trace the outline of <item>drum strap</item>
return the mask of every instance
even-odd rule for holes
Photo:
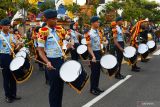
[[[55,37],[55,32],[53,36],[52,32],[51,35],[55,41],[61,52],[63,53],[63,52],[60,45],[59,44],[56,38]]]

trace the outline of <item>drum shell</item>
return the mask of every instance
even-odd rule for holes
[[[116,74],[116,72],[117,72],[119,68],[118,63],[114,68],[110,69],[107,69],[108,71],[109,76],[114,76],[112,75]]]
[[[128,61],[132,64],[134,64],[137,60],[137,55],[132,56],[134,57],[128,58],[124,56],[124,61],[125,59],[128,63]]]
[[[84,71],[84,68],[79,76],[75,81],[68,83],[71,87],[75,89],[78,93],[81,92],[89,78],[88,74]]]
[[[149,56],[149,51],[148,51],[143,54],[140,55],[145,59],[146,57],[147,59],[148,54]]]
[[[154,47],[149,49],[150,54],[151,53],[154,52],[157,48],[157,47],[156,43]]]

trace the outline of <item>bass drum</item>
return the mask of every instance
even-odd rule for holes
[[[128,64],[132,64],[132,65],[136,63],[137,59],[136,50],[134,47],[130,46],[129,46],[125,48],[123,53],[124,57],[124,59],[128,62],[130,63]]]
[[[66,62],[61,66],[60,71],[60,75],[61,79],[67,83],[72,88],[79,93],[81,93],[81,92],[89,78],[89,77],[83,68],[80,63],[74,60],[70,60]]]
[[[149,52],[151,53],[155,51],[157,47],[156,43],[154,42],[156,41],[151,40],[147,42],[147,46],[149,47]]]
[[[110,76],[112,76],[116,74],[118,70],[119,69],[118,64],[116,57],[110,54],[102,56],[102,57],[100,61],[101,66],[106,69],[108,70],[109,77]]]
[[[144,59],[148,57],[147,56],[149,55],[149,49],[147,45],[145,44],[140,44],[138,47],[138,52]]]
[[[14,77],[17,82],[18,83],[22,83],[29,79],[29,78],[31,75],[33,70],[33,66],[30,64],[29,60],[22,57],[16,57],[11,61],[10,65],[10,69]]]

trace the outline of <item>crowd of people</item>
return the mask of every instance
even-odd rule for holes
[[[0,39],[0,64],[2,68],[3,80],[3,85],[5,94],[6,102],[11,103],[16,100],[20,100],[22,98],[17,95],[16,77],[12,73],[10,69],[10,64],[12,60],[15,56],[18,51],[23,47],[27,47],[30,52],[29,54],[35,58],[38,64],[40,71],[45,71],[46,83],[50,85],[49,94],[49,101],[50,107],[62,107],[63,91],[64,86],[64,82],[60,76],[60,69],[67,59],[68,56],[71,56],[69,60],[74,60],[78,62],[82,59],[81,55],[77,53],[77,49],[82,43],[82,39],[85,39],[85,43],[83,45],[87,46],[87,51],[89,55],[87,59],[83,58],[85,60],[90,60],[90,66],[91,71],[90,78],[90,93],[94,95],[99,95],[105,91],[99,88],[99,82],[101,69],[102,67],[100,61],[103,55],[110,54],[116,57],[118,63],[117,71],[113,72],[116,79],[124,79],[125,77],[121,71],[121,67],[123,59],[126,46],[133,46],[137,51],[138,49],[137,45],[144,43],[146,44],[149,40],[159,40],[155,34],[153,30],[158,29],[148,22],[141,24],[137,35],[136,33],[136,38],[132,38],[132,35],[136,32],[136,26],[131,26],[131,24],[125,27],[124,28],[123,17],[116,17],[115,21],[111,22],[109,27],[102,27],[100,20],[98,16],[92,16],[90,20],[90,26],[85,26],[81,31],[79,28],[78,22],[70,21],[69,29],[65,29],[62,25],[57,25],[57,11],[53,9],[48,9],[43,12],[44,20],[43,18],[44,23],[40,26],[33,26],[28,29],[26,37],[22,35],[24,34],[20,34],[19,29],[13,29],[10,24],[10,20],[7,18],[1,20],[0,23],[1,28]],[[134,62],[135,63],[129,62],[132,67],[131,71],[136,72],[140,72],[141,68],[137,66],[137,57]],[[141,61],[146,62],[148,61],[147,57],[143,57],[141,54]],[[136,57],[139,54],[136,51]]]

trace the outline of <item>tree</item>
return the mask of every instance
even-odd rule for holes
[[[40,4],[39,7],[40,11],[44,11],[48,9],[55,9],[55,4],[54,0],[46,0],[46,1]]]

